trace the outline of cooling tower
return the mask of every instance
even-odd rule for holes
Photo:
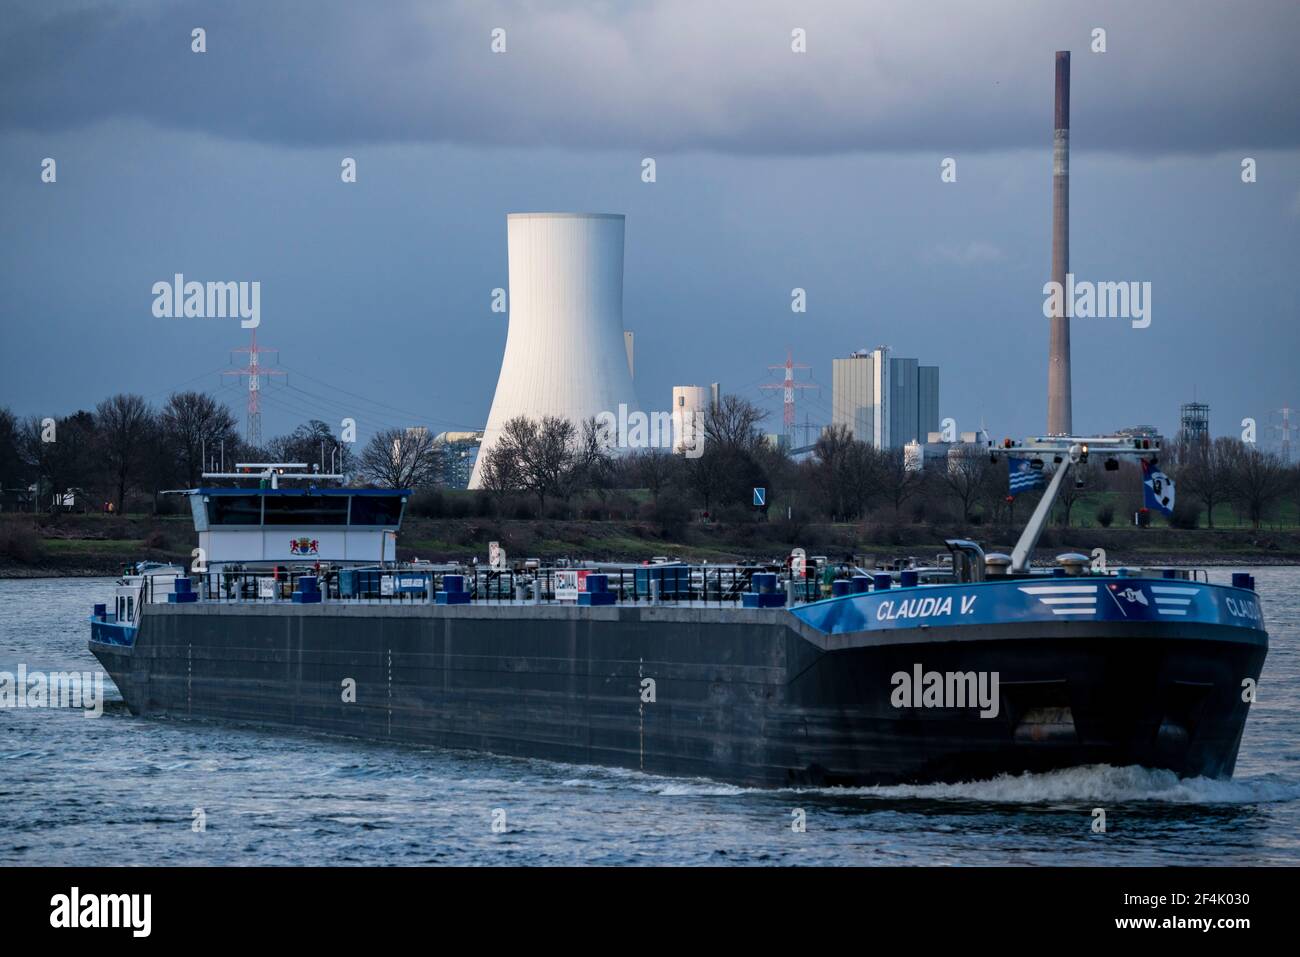
[[[505,423],[516,416],[563,416],[577,424],[606,410],[618,416],[620,403],[631,412],[637,409],[622,321],[622,302],[625,217],[620,214],[518,213],[507,216],[509,275],[509,327],[503,361],[480,452],[468,487],[480,488],[482,468]]]

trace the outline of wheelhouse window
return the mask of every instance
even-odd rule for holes
[[[384,496],[358,496],[352,498],[350,525],[355,526],[380,526],[395,527],[400,521],[403,499],[400,495]]]
[[[257,496],[237,496],[211,495],[208,501],[209,525],[261,525],[261,499]]]
[[[347,496],[296,495],[282,496],[265,496],[265,525],[319,526],[344,525],[347,521]]]

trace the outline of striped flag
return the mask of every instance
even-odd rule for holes
[[[1007,456],[1009,475],[1009,494],[1013,496],[1037,488],[1042,488],[1045,484],[1043,472],[1032,468],[1029,459]]]

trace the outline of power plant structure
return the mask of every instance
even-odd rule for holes
[[[1179,436],[1180,440],[1189,444],[1201,444],[1208,443],[1210,436],[1210,428],[1209,424],[1210,406],[1204,403],[1194,401],[1180,405],[1180,423]]]
[[[856,438],[881,449],[904,447],[911,441],[925,442],[928,433],[939,429],[939,367],[920,365],[917,359],[889,356],[889,346],[881,346],[873,350],[859,350],[844,358],[834,358],[832,364],[832,423],[847,427]]]
[[[469,487],[481,489],[484,465],[506,422],[521,415],[537,420],[549,415],[567,418],[576,425],[605,411],[618,415],[622,404],[629,414],[639,410],[633,383],[631,340],[624,334],[622,310],[625,220],[622,214],[572,213],[514,213],[507,216],[509,276],[509,328],[498,383]]]
[[[1053,219],[1051,265],[1051,280],[1064,290],[1069,269],[1069,154],[1070,52],[1058,50],[1055,61],[1055,113],[1053,141]],[[1048,380],[1048,409],[1047,432],[1052,435],[1072,435],[1072,400],[1070,327],[1063,296],[1057,314],[1051,317]]]
[[[681,385],[672,387],[672,400],[671,411],[673,432],[673,436],[690,436],[693,443],[695,436],[703,433],[708,412],[716,403],[709,388],[695,385]],[[683,450],[675,446],[672,451],[677,452]]]

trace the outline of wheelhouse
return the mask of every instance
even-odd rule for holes
[[[412,491],[405,489],[307,488],[259,488],[205,487],[187,490],[199,546],[197,558],[209,566],[297,561],[340,563],[381,563],[395,559],[396,538]]]

